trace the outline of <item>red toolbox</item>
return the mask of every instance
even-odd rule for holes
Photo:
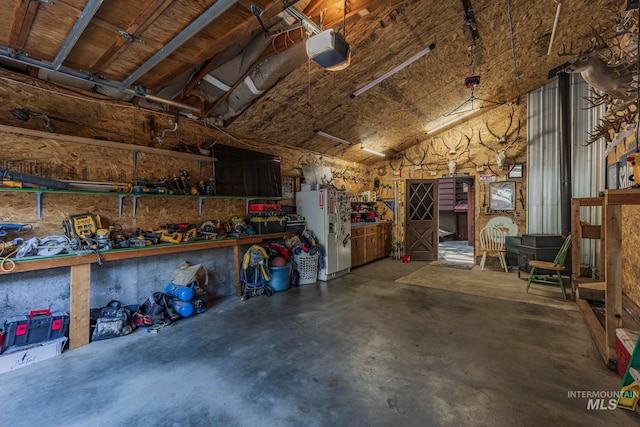
[[[66,335],[69,323],[69,317],[68,313],[62,312],[56,312],[52,313],[49,309],[34,310],[27,316],[18,316],[6,319],[4,326],[4,338],[1,353],[13,346],[22,346],[60,338]]]
[[[268,211],[279,212],[282,210],[282,205],[278,203],[265,201],[261,202],[253,203],[249,204],[249,212],[264,212]]]

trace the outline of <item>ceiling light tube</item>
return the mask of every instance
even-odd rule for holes
[[[490,105],[481,109],[479,108],[467,111],[458,116],[454,119],[438,125],[433,128],[426,130],[426,135],[433,135],[442,131],[449,129],[469,119],[487,111],[497,106],[498,105]]]
[[[557,4],[557,8],[555,17],[553,25],[548,48],[547,55],[548,57],[551,53],[552,47],[554,40],[556,34],[557,26],[559,20],[562,3],[562,1],[560,0],[555,0]]]
[[[374,150],[366,147],[361,147],[362,150],[375,155],[383,157],[387,157],[386,156],[385,154]]]
[[[435,43],[432,43],[425,49],[419,52],[404,62],[376,79],[368,84],[352,93],[349,97],[353,98],[360,95],[366,91],[404,68],[414,62],[428,53],[434,49],[435,49]]]
[[[352,145],[352,143],[348,141],[342,139],[331,135],[319,130],[314,130],[314,133],[325,138],[332,140],[341,144],[348,145]]]

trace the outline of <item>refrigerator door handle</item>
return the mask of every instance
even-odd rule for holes
[[[340,216],[339,208],[337,202],[334,206],[334,210],[336,215],[336,221],[340,223],[340,226],[338,231],[335,236],[335,241],[338,242],[342,233],[342,220]]]

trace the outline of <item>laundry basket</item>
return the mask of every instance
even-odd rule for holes
[[[296,268],[299,273],[299,284],[301,285],[314,283],[317,281],[318,271],[318,266],[319,254],[310,255],[304,251],[299,254],[294,254],[294,260],[296,264],[297,268]]]

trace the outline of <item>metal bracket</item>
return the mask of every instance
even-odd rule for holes
[[[141,38],[122,30],[119,29],[115,31],[122,36],[128,41],[132,43],[136,42],[144,44],[146,42]]]
[[[133,170],[133,175],[134,179],[136,177],[137,167],[137,155],[139,152],[139,150],[133,150],[132,152]]]
[[[126,197],[126,194],[119,194],[118,197],[118,217],[120,218],[122,217],[123,201],[124,197]]]
[[[137,200],[138,196],[137,195],[133,195],[132,198],[132,218],[134,219],[136,218]]]
[[[42,192],[38,191],[39,192],[35,192],[36,198],[36,210],[38,221],[42,221]]]

